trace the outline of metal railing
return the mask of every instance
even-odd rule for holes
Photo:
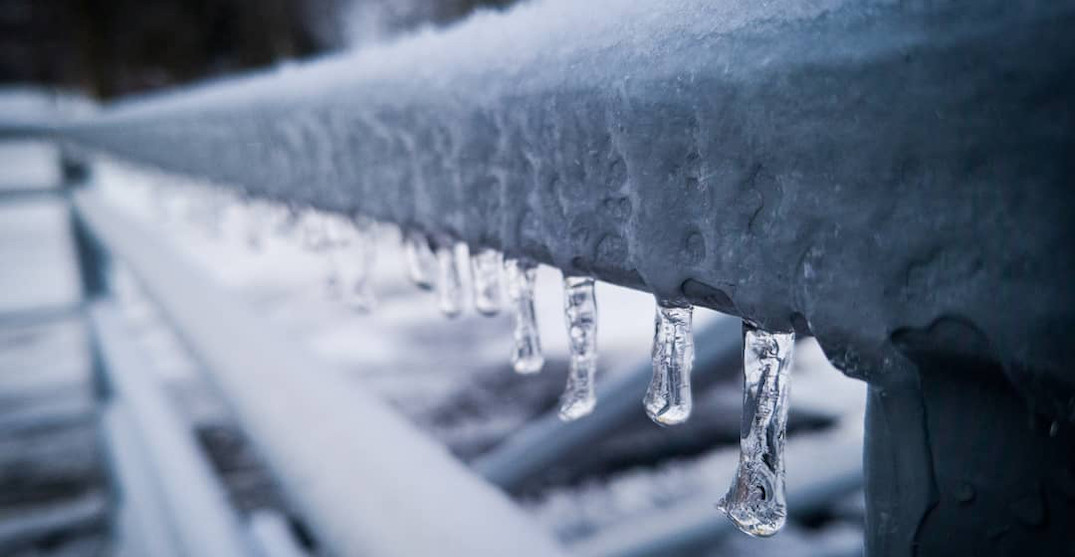
[[[810,330],[840,370],[871,382],[868,457],[870,552],[888,557],[918,546],[926,519],[959,521],[934,510],[959,480],[938,463],[942,424],[929,419],[963,407],[982,413],[987,397],[975,389],[929,390],[929,358],[954,357],[982,373],[940,375],[991,390],[994,373],[1022,387],[1022,400],[1069,421],[1075,322],[1075,254],[1068,248],[1075,200],[1067,191],[1073,171],[1069,135],[1075,113],[1050,102],[1073,93],[1075,5],[1071,2],[1007,4],[995,1],[922,6],[843,2],[803,5],[775,2],[731,12],[725,3],[682,1],[656,7],[612,2],[602,24],[583,7],[548,3],[474,20],[445,33],[282,71],[119,103],[82,122],[18,127],[237,188],[247,195],[374,218],[546,263],[561,269],[730,313],[770,328]],[[156,241],[84,190],[75,198],[84,237],[105,245],[129,264],[215,379],[300,510],[328,546],[341,553],[366,549],[382,554],[433,548],[446,554],[445,540],[497,543],[480,516],[502,517],[519,537],[507,553],[559,551],[504,499],[370,398],[315,364],[237,303],[178,264]],[[535,472],[524,457],[533,445],[566,433],[558,452],[615,426],[611,417],[565,428],[540,422],[477,464],[479,472],[508,487]],[[408,441],[434,471],[412,482],[377,485],[405,455],[367,449],[384,443],[387,431]],[[426,496],[445,491],[443,481],[475,501],[476,515]],[[429,518],[429,537],[402,533],[389,517]],[[1057,443],[1008,430],[1002,436],[1011,447]],[[320,447],[343,442],[339,462],[317,460]],[[1042,465],[1041,484],[1055,484],[1061,457]],[[253,380],[268,387],[257,395],[243,388]],[[1015,486],[990,501],[1015,497]],[[615,388],[635,392],[630,380]]]

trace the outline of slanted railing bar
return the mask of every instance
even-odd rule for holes
[[[124,262],[197,358],[201,360],[211,382],[222,392],[243,428],[275,474],[285,492],[328,552],[336,556],[367,554],[383,556],[444,555],[481,555],[554,556],[564,554],[556,542],[494,487],[481,480],[447,452],[335,369],[322,365],[295,345],[287,335],[251,312],[224,289],[207,281],[174,254],[167,244],[135,222],[111,208],[92,187],[74,193],[80,224],[116,259]]]

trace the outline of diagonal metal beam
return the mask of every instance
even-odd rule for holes
[[[211,383],[219,389],[241,425],[329,556],[374,555],[382,556],[448,555],[556,557],[564,554],[557,542],[492,486],[472,474],[445,449],[423,435],[384,404],[347,379],[340,370],[321,364],[294,344],[286,332],[261,319],[226,290],[203,278],[147,229],[114,209],[92,188],[75,193],[74,202],[83,227],[132,271],[192,353],[203,363]],[[149,411],[154,401],[142,395],[125,399]],[[187,520],[202,520],[203,514],[187,512]],[[197,555],[224,554],[209,551]]]

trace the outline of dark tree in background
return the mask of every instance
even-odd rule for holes
[[[510,0],[0,0],[0,84],[31,83],[76,88],[104,98],[215,76],[375,41],[423,24],[443,24],[456,20],[482,5],[506,5]]]

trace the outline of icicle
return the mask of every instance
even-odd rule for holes
[[[316,209],[308,209],[301,215],[301,238],[302,246],[307,249],[313,251],[321,251],[329,247],[330,241],[326,214]]]
[[[431,290],[434,285],[434,277],[437,270],[437,259],[430,246],[429,238],[419,232],[411,230],[407,232],[404,241],[405,254],[407,262],[410,278],[415,285],[424,290]]]
[[[591,413],[596,403],[594,384],[597,357],[596,350],[596,305],[594,291],[594,279],[590,277],[567,276],[563,278],[565,316],[569,334],[570,356],[567,384],[561,399],[559,415],[562,420],[571,421]]]
[[[453,244],[451,240],[442,239],[437,241],[436,254],[438,266],[437,289],[439,307],[442,313],[449,318],[453,318],[461,314],[465,300],[465,267],[468,260],[468,250],[466,244],[459,242]]]
[[[224,224],[227,208],[227,199],[225,193],[214,187],[201,188],[199,193],[190,193],[195,198],[190,201],[191,215],[205,236],[211,239],[218,240],[224,235]]]
[[[328,298],[337,300],[343,297],[343,280],[340,261],[337,253],[338,235],[338,226],[334,223],[335,216],[311,208],[302,216],[302,243],[305,248],[322,255],[325,267],[325,291]]]
[[[243,231],[245,243],[249,249],[256,252],[261,251],[264,246],[263,240],[265,225],[267,223],[268,215],[271,210],[267,203],[245,197],[241,201],[241,215],[243,219],[244,231]]]
[[[782,333],[766,331],[744,323],[744,405],[742,417],[740,459],[734,480],[728,492],[717,504],[717,508],[725,513],[740,530],[750,535],[764,537],[771,536],[781,529],[786,519],[785,474],[783,455],[788,408],[788,382],[794,344],[794,332]]]
[[[503,264],[503,256],[498,250],[483,248],[471,257],[472,280],[474,287],[474,305],[476,310],[483,315],[488,316],[496,315],[500,310],[503,304],[502,284]]]
[[[690,379],[694,356],[694,346],[692,330],[693,306],[678,307],[658,302],[655,318],[655,329],[652,350],[653,377],[643,402],[647,415],[658,425],[673,425],[685,422],[689,418],[692,408],[692,397]]]
[[[507,260],[504,265],[507,293],[512,309],[514,348],[511,359],[514,370],[521,374],[531,374],[539,372],[543,366],[544,362],[534,308],[534,291],[536,276],[536,265],[532,262],[524,260]]]
[[[294,205],[288,204],[273,204],[271,212],[272,218],[271,230],[274,235],[280,238],[288,239],[292,237],[299,225],[302,218],[302,214]]]
[[[375,222],[365,215],[356,215],[352,220],[339,217],[333,219],[332,249],[340,274],[340,295],[345,304],[355,310],[363,312],[371,310],[375,304],[375,300],[370,283],[370,279],[375,261]]]

